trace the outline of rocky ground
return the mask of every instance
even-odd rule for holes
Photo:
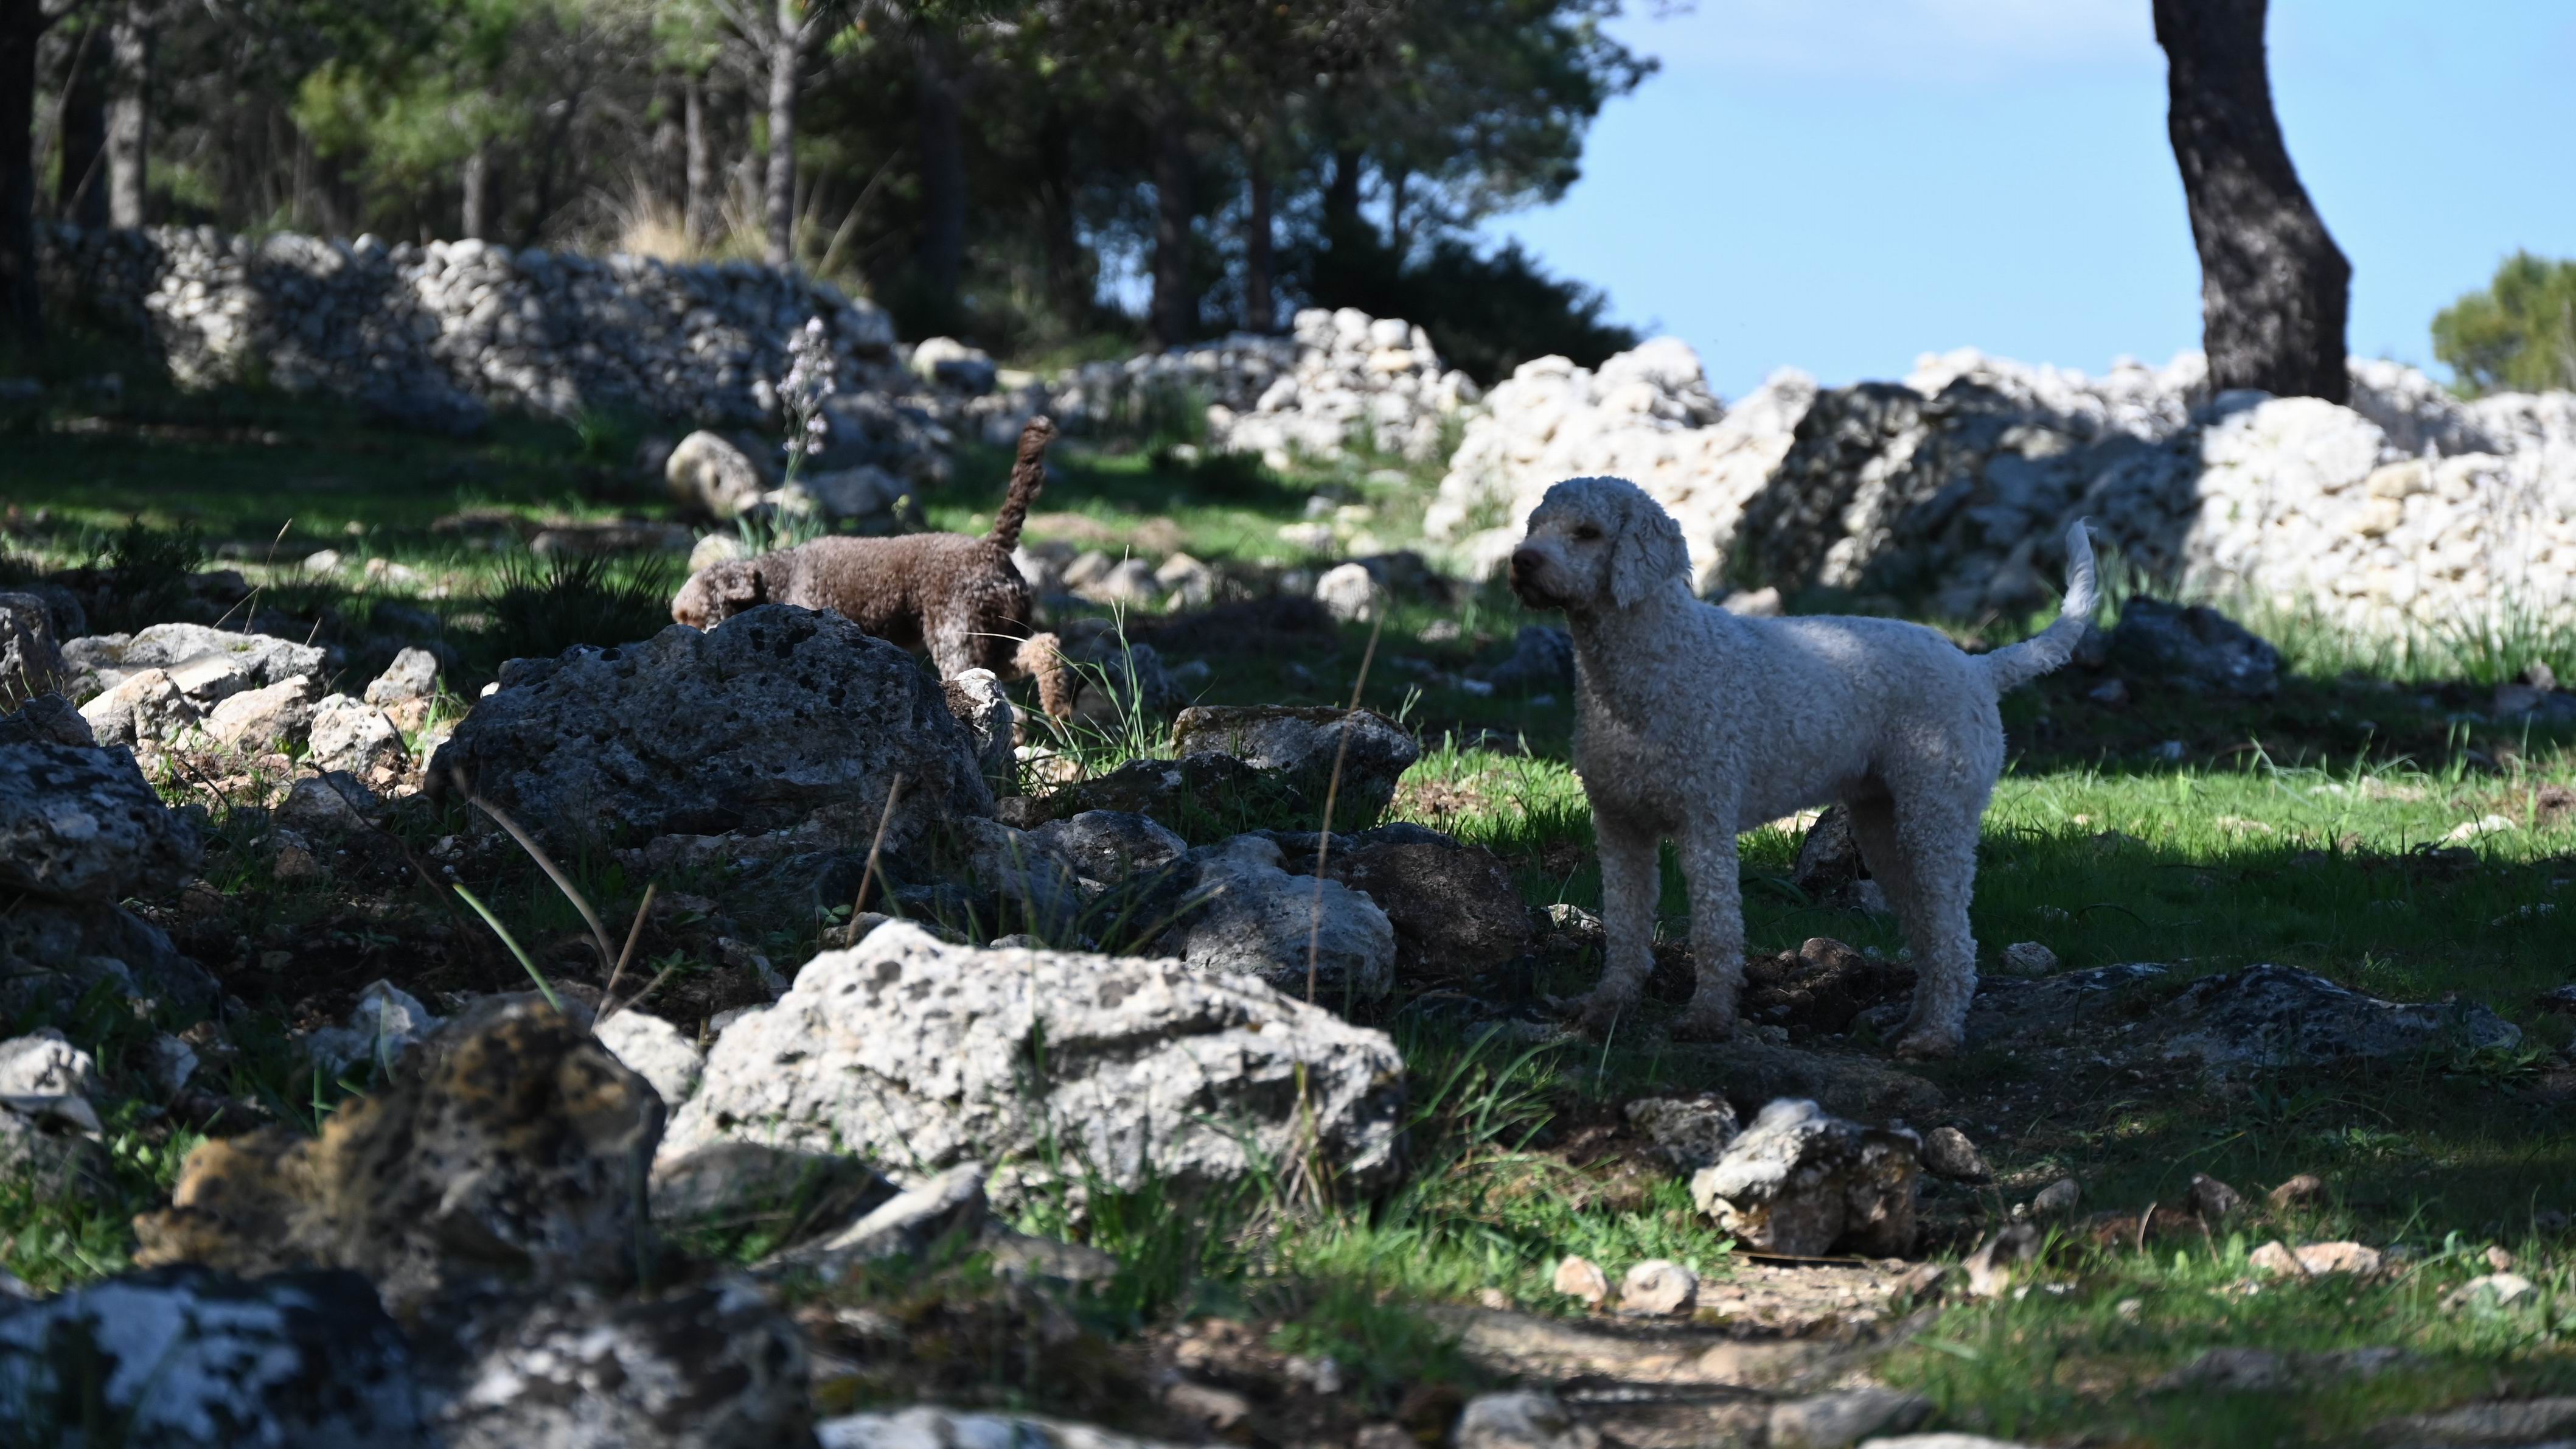
[[[528,565],[614,547],[694,548],[702,536],[614,449],[534,438],[383,451],[379,435],[129,412],[36,439],[109,500],[13,514],[0,606],[0,1058],[1,1410],[46,1442],[580,1444],[1662,1444],[2551,1442],[2569,1431],[2570,1004],[2561,910],[2576,861],[2565,695],[2546,674],[2322,671],[2215,617],[2132,599],[2074,667],[2010,702],[2016,760],[1988,825],[1977,917],[1985,979],[1959,1061],[1901,1066],[1881,1046],[1912,973],[1836,818],[1798,817],[1746,839],[1751,1028],[1716,1046],[1664,1039],[1691,968],[1666,944],[1642,1018],[1606,1043],[1570,1037],[1550,1004],[1598,970],[1597,875],[1565,745],[1563,636],[1402,551],[1424,490],[1391,459],[1304,477],[1070,449],[1023,560],[1090,672],[1077,727],[1051,732],[988,680],[951,688],[836,619],[772,606],[704,634],[656,631],[652,565]],[[187,558],[164,528],[82,540],[78,509],[153,498],[179,458],[217,558]],[[992,505],[971,450],[922,511],[961,528]]]

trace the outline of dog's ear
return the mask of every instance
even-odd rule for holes
[[[1640,492],[1630,502],[1612,541],[1609,576],[1613,604],[1622,609],[1633,607],[1688,568],[1688,555],[1678,523],[1648,496]]]
[[[767,579],[757,563],[752,561],[742,561],[718,566],[723,570],[714,580],[716,598],[726,618],[770,601]]]

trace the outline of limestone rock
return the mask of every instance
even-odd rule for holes
[[[1934,1129],[1925,1136],[1922,1158],[1925,1170],[1938,1177],[1971,1183],[1990,1181],[1991,1173],[1974,1142],[1961,1130],[1953,1126],[1943,1126]]]
[[[345,695],[335,694],[324,697],[313,706],[306,759],[318,770],[343,771],[365,778],[401,773],[408,755],[400,732],[382,710]]]
[[[514,1311],[482,1314],[433,1352],[432,1372],[445,1388],[429,1417],[441,1443],[451,1449],[529,1449],[529,1445],[638,1449],[786,1449],[809,1442],[811,1418],[806,1350],[794,1323],[756,1287],[737,1278],[718,1278],[645,1296],[613,1298],[586,1286],[513,1305]]]
[[[2261,1245],[2248,1255],[2248,1264],[2270,1275],[2293,1277],[2318,1277],[2334,1275],[2374,1276],[2384,1267],[2384,1254],[2363,1244],[2347,1241],[2305,1244],[2293,1249],[2277,1240]]]
[[[319,691],[309,678],[293,676],[277,684],[246,690],[229,696],[214,706],[202,722],[205,733],[219,744],[251,752],[265,752],[308,732]]]
[[[185,817],[167,808],[143,777],[129,752],[41,743],[0,744],[0,887],[59,900],[111,903],[125,896],[173,891],[194,873],[201,853],[196,833]]]
[[[176,1266],[113,1277],[39,1302],[0,1301],[0,1400],[20,1425],[52,1424],[70,1435],[53,1443],[91,1444],[76,1427],[104,1418],[115,1426],[116,1442],[181,1449],[232,1449],[244,1445],[410,1445],[422,1442],[422,1411],[408,1343],[364,1279],[348,1272],[297,1272],[247,1280],[193,1266]]]
[[[1338,623],[1365,623],[1379,605],[1380,591],[1377,582],[1364,565],[1356,562],[1345,562],[1325,571],[1315,582],[1314,597]]]
[[[362,989],[345,1025],[314,1030],[303,1039],[308,1054],[322,1073],[335,1077],[354,1068],[372,1068],[379,1076],[388,1076],[406,1052],[444,1023],[416,998],[382,978]]]
[[[1864,1440],[1883,1444],[1882,1433],[1909,1431],[1929,1417],[1936,1407],[1931,1400],[1920,1395],[1874,1385],[1824,1393],[1775,1405],[1769,1414],[1767,1443],[1770,1449],[1845,1449]]]
[[[647,1170],[663,1125],[663,1105],[644,1079],[621,1064],[578,1021],[528,997],[491,997],[413,1050],[392,1084],[333,1113],[318,1139],[302,1139],[283,1126],[204,1143],[186,1159],[169,1210],[136,1219],[139,1265],[190,1261],[245,1274],[291,1267],[347,1267],[366,1274],[393,1312],[407,1313],[440,1295],[490,1281],[540,1288],[629,1282],[642,1232]]]
[[[1715,1165],[1696,1174],[1690,1185],[1695,1203],[1721,1227],[1757,1250],[1799,1256],[1821,1256],[1840,1245],[1874,1256],[1901,1256],[1913,1247],[1920,1144],[1912,1133],[1868,1128],[1826,1115],[1813,1101],[1783,1099],[1769,1103]]]
[[[173,622],[153,625],[131,635],[92,636],[68,641],[64,646],[65,659],[85,682],[82,698],[107,689],[144,670],[161,669],[201,711],[238,690],[274,685],[298,675],[319,679],[328,673],[325,649],[269,635],[234,632],[192,623]]]
[[[51,613],[45,600],[25,593],[0,592],[0,712],[10,711],[30,699],[59,690],[70,673],[52,628]]]
[[[1560,1261],[1553,1274],[1552,1285],[1558,1293],[1577,1298],[1590,1306],[1598,1307],[1607,1300],[1610,1287],[1603,1271],[1590,1260],[1577,1256],[1568,1256]]]
[[[430,698],[436,692],[439,669],[436,655],[417,647],[405,647],[398,652],[385,670],[369,683],[363,697],[365,703],[381,708],[405,702]]]
[[[895,775],[904,780],[884,841],[899,853],[941,823],[994,811],[969,735],[950,713],[939,686],[904,652],[835,615],[770,604],[747,612],[706,633],[675,625],[646,642],[608,650],[584,648],[522,668],[508,686],[482,699],[435,756],[429,773],[433,786],[460,769],[482,793],[529,826],[622,844],[658,835],[772,831],[814,822],[863,848],[873,835]]]
[[[1631,1127],[1650,1144],[1650,1154],[1682,1173],[1694,1173],[1715,1165],[1741,1129],[1734,1109],[1721,1094],[1704,1093],[1692,1098],[1642,1098],[1629,1102],[1622,1111]]]
[[[0,715],[0,745],[28,743],[47,743],[88,748],[99,743],[87,719],[61,694],[40,694],[24,702],[13,712]]]
[[[1171,961],[950,947],[900,921],[877,927],[853,950],[823,953],[805,966],[785,998],[718,1037],[699,1091],[679,1113],[662,1155],[666,1161],[730,1137],[799,1150],[855,1152],[910,1173],[931,1173],[972,1159],[993,1163],[1001,1185],[1038,1170],[1041,1145],[1049,1140],[1111,1185],[1129,1189],[1153,1176],[1182,1195],[1241,1180],[1260,1161],[1275,1161],[1302,1128],[1293,1085],[1302,1066],[1318,1149],[1355,1190],[1385,1183],[1396,1173],[1402,1066],[1389,1040],[1240,978],[1200,976]]]
[[[2520,1030],[2483,1007],[2467,1002],[2393,1003],[2350,990],[2302,969],[2260,965],[2194,982],[2159,1013],[2164,1057],[2197,1058],[2205,1068],[2226,1069],[2307,1065],[2343,1059],[2412,1055],[2438,1043],[2460,1041],[2473,1048],[2509,1048],[2521,1042]]]
[[[1182,756],[1206,750],[1226,753],[1296,789],[1320,805],[1339,763],[1340,775],[1336,827],[1345,828],[1373,823],[1391,802],[1398,779],[1420,756],[1420,745],[1411,733],[1376,711],[1278,706],[1195,706],[1181,711],[1173,726],[1173,749]]]
[[[1061,940],[1071,936],[1084,903],[1082,881],[1074,865],[1025,833],[991,820],[968,819],[958,823],[968,852],[968,869],[972,880],[996,893],[998,918],[986,923],[1023,931],[1048,939]]]
[[[1027,833],[1033,841],[1071,861],[1085,881],[1113,885],[1144,872],[1160,870],[1178,860],[1190,848],[1182,838],[1144,814],[1107,810],[1092,810],[1041,824]]]
[[[98,744],[131,746],[173,737],[199,719],[204,712],[181,692],[166,670],[150,668],[128,674],[81,705],[78,712]]]
[[[693,1093],[704,1071],[704,1055],[670,1021],[629,1008],[616,1012],[594,1027],[599,1041],[623,1064],[643,1077],[672,1111]]]
[[[1480,1395],[1467,1403],[1459,1418],[1452,1439],[1453,1449],[1596,1449],[1603,1442],[1599,1431],[1577,1419],[1554,1394],[1536,1389]]]
[[[1621,1313],[1657,1316],[1686,1312],[1691,1305],[1698,1289],[1698,1276],[1684,1265],[1660,1259],[1648,1259],[1632,1266],[1622,1278],[1619,1307]]]
[[[1015,779],[1015,713],[994,671],[977,667],[942,681],[943,696],[951,714],[965,727],[971,739],[981,773],[1001,794]]]
[[[815,1426],[816,1449],[1010,1449],[1174,1449],[1167,1445],[1092,1427],[1029,1415],[963,1412],[929,1406],[919,1406],[898,1411],[849,1414],[822,1421]]]
[[[758,503],[771,484],[765,464],[717,432],[702,430],[690,434],[674,447],[666,461],[664,476],[673,502],[684,508],[701,511],[721,521],[730,519]]]
[[[1349,995],[1365,998],[1383,995],[1394,986],[1395,932],[1385,913],[1370,899],[1337,881],[1286,873],[1279,845],[1265,836],[1245,835],[1191,852],[1186,861],[1197,873],[1189,895],[1200,902],[1164,932],[1158,947],[1194,969],[1253,976],[1295,997],[1305,994],[1311,963],[1318,1003],[1337,1003]]]

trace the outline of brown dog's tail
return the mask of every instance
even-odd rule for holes
[[[1015,550],[1026,516],[1043,486],[1045,453],[1056,433],[1055,424],[1042,415],[1031,418],[1021,433],[1006,497],[997,513],[989,538],[1005,552]]]
[[[1037,680],[1042,711],[1057,719],[1068,719],[1072,714],[1074,682],[1063,654],[1059,636],[1050,631],[1031,635],[1016,648],[1012,663],[1017,675]]]

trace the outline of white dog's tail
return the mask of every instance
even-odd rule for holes
[[[1998,696],[2063,666],[2072,656],[2095,613],[2098,600],[2095,562],[2088,538],[2086,520],[2079,519],[2070,526],[2065,539],[2068,580],[2059,618],[2035,638],[1980,656]]]

